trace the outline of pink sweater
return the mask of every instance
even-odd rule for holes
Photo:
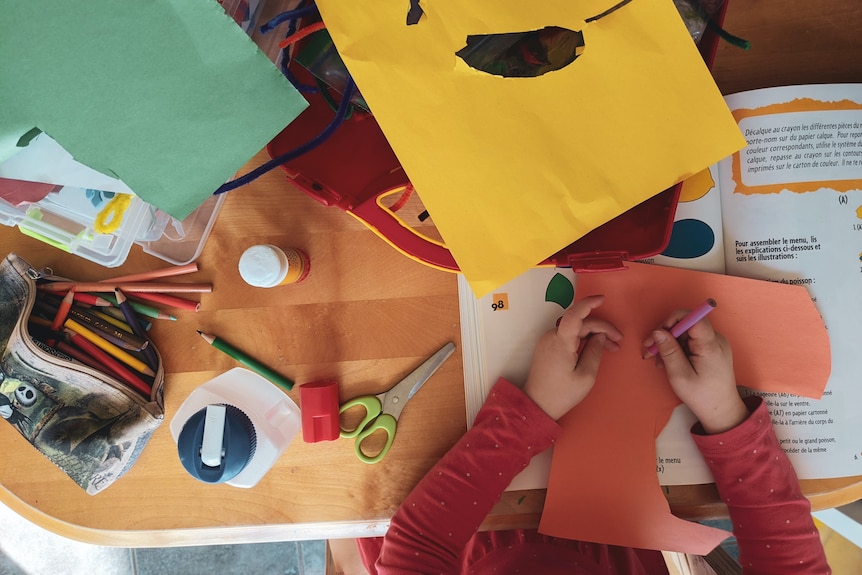
[[[667,569],[659,552],[559,539],[538,534],[534,529],[476,533],[478,527],[514,477],[535,454],[548,449],[561,432],[559,426],[515,386],[502,379],[494,387],[471,428],[410,493],[393,518],[385,538],[358,540],[365,567],[373,574],[436,573],[560,573],[588,575],[667,575]],[[706,436],[697,424],[691,432],[713,473],[720,493],[727,503],[740,549],[740,561],[746,574],[831,574],[810,514],[810,505],[801,493],[796,474],[777,442],[767,410],[759,397],[745,399],[753,415],[737,427],[722,434]]]

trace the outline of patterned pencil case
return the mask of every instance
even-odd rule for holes
[[[109,486],[131,468],[154,431],[164,419],[163,385],[164,373],[161,357],[155,352],[158,363],[148,397],[114,377],[82,363],[34,338],[28,329],[28,319],[33,311],[39,272],[23,259],[12,253],[0,262],[0,415],[28,441],[89,494],[97,494]]]

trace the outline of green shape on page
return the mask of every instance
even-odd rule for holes
[[[564,309],[568,308],[573,302],[575,293],[573,285],[570,280],[561,274],[557,273],[550,281],[546,289],[545,297],[545,301],[556,303]]]

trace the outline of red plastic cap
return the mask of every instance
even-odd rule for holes
[[[300,385],[300,395],[303,441],[310,443],[337,440],[340,435],[339,398],[337,381],[327,380]]]

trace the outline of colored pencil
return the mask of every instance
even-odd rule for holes
[[[113,307],[103,308],[96,310],[90,310],[90,313],[102,320],[122,330],[127,333],[133,333],[133,331],[129,325],[123,319],[119,319],[113,315],[107,313],[108,310],[117,309]]]
[[[111,323],[132,334],[133,330],[125,322],[125,318],[119,308],[113,306],[111,307],[102,308],[92,313],[103,317],[107,322],[109,317],[113,320]],[[140,325],[145,331],[149,331],[152,327],[152,323],[145,319],[139,317],[138,320]]]
[[[99,307],[105,307],[113,305],[109,301],[101,297],[94,294],[86,293],[78,293],[76,292],[74,296],[75,301],[76,301]]]
[[[170,314],[168,314],[152,306],[130,300],[129,302],[135,312],[142,315],[156,319],[168,319],[176,322],[176,317]],[[111,295],[106,294],[104,297],[110,301],[116,306],[117,302],[115,295],[111,294]]]
[[[153,279],[176,276],[191,273],[198,271],[198,264],[195,262],[189,264],[164,268],[141,273],[100,280],[100,283],[123,283],[149,281]]]
[[[69,314],[74,298],[75,290],[70,290],[65,295],[59,305],[51,325],[51,329],[54,331],[60,330]]]
[[[143,362],[121,349],[107,341],[72,319],[67,319],[64,326],[70,329],[92,343],[105,352],[139,372],[150,376],[154,376],[155,372]]]
[[[288,379],[257,361],[231,345],[217,337],[201,332],[199,329],[198,332],[205,341],[214,347],[275,384],[289,391],[293,388],[294,382]]]
[[[101,371],[107,371],[132,387],[143,393],[146,397],[150,397],[152,387],[135,375],[93,343],[80,334],[76,333],[72,333],[71,338],[72,343],[91,356],[101,365]]]
[[[31,315],[28,319],[28,323],[31,323],[38,326],[51,329],[52,327],[52,321],[46,319],[38,316]]]
[[[141,327],[133,310],[130,304],[123,293],[120,289],[115,289],[115,296],[118,305],[135,334],[144,340],[149,341],[144,331]],[[153,369],[157,369],[158,365],[158,358],[153,346],[147,346],[142,349],[147,364]]]
[[[130,297],[185,310],[197,312],[200,308],[200,303],[195,301],[186,299],[168,294],[158,293],[139,293],[131,294]]]
[[[112,319],[109,323],[87,309],[75,304],[70,306],[66,317],[71,318],[95,332],[100,336],[122,349],[129,351],[139,351],[148,346],[148,340],[113,324],[116,320]],[[37,308],[48,313],[59,314],[58,307],[51,302],[40,298],[36,303]],[[52,324],[52,331],[59,331],[59,329],[54,329]]]
[[[44,284],[44,289],[51,292],[63,291],[71,289],[82,292],[103,293],[111,293],[118,287],[127,293],[208,293],[212,291],[212,283],[167,283],[145,282],[122,283],[112,282],[55,282],[48,284]]]
[[[670,330],[671,335],[676,339],[686,332],[698,322],[716,308],[717,303],[713,298],[708,298],[705,302],[693,310],[673,326]],[[647,354],[643,357],[647,358],[658,354],[658,344],[654,344],[647,349]]]
[[[95,359],[83,352],[81,349],[75,347],[65,342],[61,341],[56,343],[57,349],[86,365],[101,372],[105,372],[106,368],[98,363]]]
[[[91,313],[73,307],[69,312],[69,316],[107,340],[122,349],[129,351],[140,351],[146,348],[149,344],[149,340],[136,334],[127,332]]]

